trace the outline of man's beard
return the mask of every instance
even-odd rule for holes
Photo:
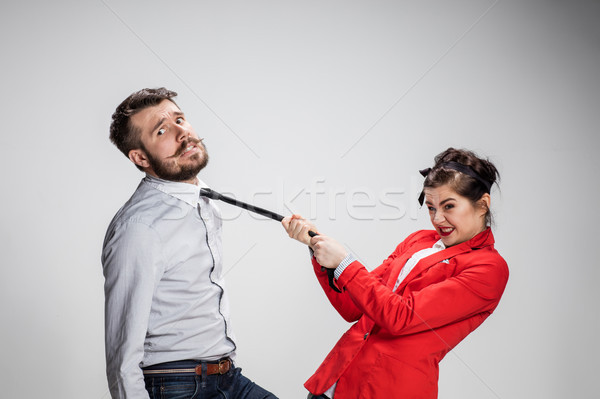
[[[183,165],[178,165],[175,159],[166,161],[158,159],[152,156],[142,145],[142,149],[145,153],[149,163],[156,176],[164,180],[180,182],[181,181],[187,181],[195,178],[200,171],[207,165],[209,157],[205,147],[201,141],[196,139],[190,139],[181,144],[181,147],[173,157],[174,158],[178,157],[191,144],[196,144],[203,149],[204,156],[199,153],[193,154],[188,161],[197,160],[197,162]]]

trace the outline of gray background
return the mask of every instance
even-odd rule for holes
[[[178,102],[208,147],[212,160],[200,176],[214,188],[286,214],[297,212],[313,219],[321,230],[339,239],[372,269],[410,232],[429,226],[426,210],[416,207],[420,168],[432,165],[433,156],[449,146],[466,147],[491,158],[502,172],[501,189],[493,192],[497,246],[512,270],[509,284],[497,312],[441,362],[440,398],[597,398],[599,317],[598,260],[598,137],[600,78],[600,3],[596,1],[234,1],[102,1],[4,2],[0,5],[1,103],[0,166],[3,170],[0,302],[2,316],[0,374],[3,397],[108,398],[103,345],[103,280],[99,258],[104,233],[110,219],[136,187],[141,175],[107,140],[110,115],[121,100],[138,88],[164,86],[179,92]],[[238,360],[247,375],[283,398],[305,398],[303,384],[347,327],[327,303],[313,277],[305,247],[288,239],[277,222],[262,220],[223,205],[226,272],[239,348]]]

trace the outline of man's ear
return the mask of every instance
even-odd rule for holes
[[[145,153],[142,149],[133,149],[129,151],[128,156],[131,161],[136,165],[144,169],[145,169],[150,166],[150,164],[147,157]]]

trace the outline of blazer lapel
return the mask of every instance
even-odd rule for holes
[[[425,240],[415,244],[412,251],[403,253],[399,258],[394,261],[394,267],[391,272],[387,280],[387,287],[393,288],[395,284],[402,269],[410,257],[415,253],[423,249],[430,248],[435,241]]]
[[[419,261],[408,275],[406,276],[397,289],[396,292],[401,292],[408,283],[414,278],[432,266],[444,260],[449,259],[459,254],[470,251],[472,249],[468,242],[465,242],[445,249],[424,258]],[[399,272],[396,276],[397,279]],[[396,280],[392,283],[395,284]]]
[[[494,244],[494,238],[491,230],[488,226],[485,230],[470,240],[443,250],[422,259],[418,263],[400,284],[396,292],[400,292],[412,279],[424,271],[443,260],[452,258],[457,255],[471,250],[476,248],[480,248]],[[423,249],[431,247],[436,240],[432,241],[429,238],[415,244],[413,250],[408,253],[404,253],[394,262],[394,266],[387,281],[387,286],[393,288],[403,267],[409,258],[415,253]],[[435,237],[439,240],[439,235]]]

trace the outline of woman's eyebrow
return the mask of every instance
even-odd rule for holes
[[[440,202],[440,205],[442,205],[447,202],[450,201],[455,200],[455,199],[451,197],[449,198],[448,198]]]

